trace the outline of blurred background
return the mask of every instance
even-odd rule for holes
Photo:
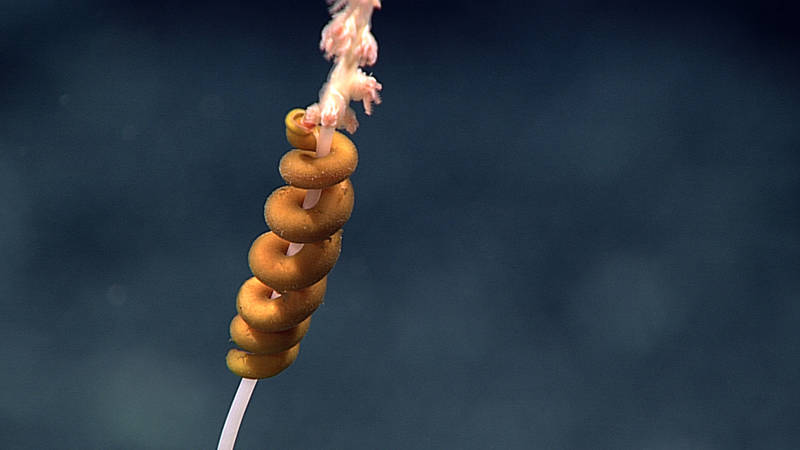
[[[382,103],[368,119],[358,104],[360,165],[353,177],[357,206],[345,229],[344,248],[296,363],[282,374],[258,384],[239,437],[240,448],[677,449],[787,449],[800,447],[800,153],[800,47],[797,10],[787,2],[764,1],[718,9],[702,3],[515,2],[385,1],[372,23],[381,50],[373,73],[384,86]],[[318,50],[319,32],[328,19],[324,1],[238,2],[1,0],[0,17],[0,447],[7,449],[81,448],[174,449],[214,448],[238,380],[224,364],[237,289],[248,276],[247,252],[253,239],[265,231],[263,201],[281,183],[276,164],[288,147],[282,121],[287,110],[313,103],[330,67]]]

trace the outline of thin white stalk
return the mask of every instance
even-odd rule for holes
[[[258,380],[254,379],[242,378],[232,403],[221,434],[217,450],[232,450],[244,415],[255,387]],[[329,154],[333,136],[335,131],[334,127],[321,127],[317,138],[316,157],[322,157]],[[321,190],[308,190],[303,202],[303,209],[313,208],[319,200],[321,195]],[[287,256],[293,256],[303,248],[303,243],[291,243],[287,251]],[[271,299],[279,297],[280,292],[272,291]]]
[[[228,413],[220,438],[218,446],[218,450],[232,450],[245,412],[252,394],[257,382],[257,379],[242,378]]]

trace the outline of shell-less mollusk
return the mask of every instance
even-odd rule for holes
[[[300,345],[299,343],[289,349],[276,354],[255,354],[236,349],[230,349],[226,357],[226,362],[229,369],[236,374],[244,378],[258,379],[271,377],[278,374],[292,364],[297,357]]]
[[[226,358],[229,369],[240,377],[259,379],[276,375],[292,364],[298,354],[300,342],[308,330],[312,314],[322,303],[326,288],[327,275],[337,262],[341,250],[342,228],[353,210],[354,194],[349,177],[356,168],[358,157],[354,144],[341,133],[334,133],[330,153],[318,159],[312,150],[317,146],[314,130],[301,125],[303,109],[295,109],[285,117],[287,140],[296,148],[285,155],[280,164],[281,175],[289,185],[276,189],[265,203],[265,220],[272,231],[264,233],[253,242],[248,257],[253,276],[242,285],[237,296],[237,314],[230,323],[230,336],[241,349],[230,349]],[[302,205],[308,189],[321,189],[321,196],[314,207],[305,210]],[[303,243],[301,250],[288,257],[287,251],[291,243]],[[276,291],[282,295],[272,298]]]
[[[278,332],[263,332],[252,327],[238,314],[231,322],[229,330],[232,339],[242,349],[252,353],[261,354],[272,354],[284,351],[292,347],[300,341],[308,330],[312,316],[309,316],[298,325],[290,329]]]
[[[255,240],[251,247],[249,254],[249,264],[253,275],[265,284],[279,292],[295,291],[309,286],[321,280],[334,266],[339,256],[341,248],[342,229],[322,241],[305,244],[297,254],[290,256],[286,255],[290,242],[282,239],[273,232],[264,233]]]
[[[347,222],[353,209],[354,201],[353,189],[349,179],[345,180],[323,190],[319,201],[313,208],[305,209],[302,206],[307,190],[289,186],[284,186],[276,190],[270,195],[265,204],[265,219],[271,230],[282,238],[290,242],[311,243],[323,240],[337,231]]]
[[[237,296],[237,310],[242,319],[255,329],[265,332],[277,332],[287,330],[296,326],[315,311],[322,303],[326,289],[327,277],[303,289],[286,292],[275,298],[271,298],[274,290],[253,276],[242,285]]]
[[[280,161],[279,170],[283,179],[290,185],[306,189],[321,189],[338,183],[349,177],[356,169],[358,162],[358,156],[356,148],[352,141],[342,134],[337,132],[333,136],[330,153],[322,157],[317,157],[313,149],[294,149],[286,153]],[[316,139],[311,135],[315,143]]]

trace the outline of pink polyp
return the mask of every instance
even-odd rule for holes
[[[374,36],[370,33],[368,25],[362,32],[360,42],[354,51],[359,58],[359,66],[371,66],[377,61],[378,46]]]
[[[304,116],[301,124],[307,128],[312,128],[317,125],[320,121],[321,114],[320,111],[319,103],[315,103],[306,108]]]
[[[356,74],[356,76],[351,88],[350,94],[352,99],[357,101],[361,100],[363,104],[365,111],[368,115],[371,114],[371,105],[374,101],[375,104],[380,104],[381,100],[378,92],[382,89],[382,85],[373,77],[365,74],[359,69]]]
[[[362,102],[365,112],[370,115],[374,104],[380,104],[381,100],[379,94],[383,86],[373,77],[365,74],[357,67],[374,65],[377,60],[378,52],[378,44],[371,32],[370,22],[373,9],[381,7],[380,0],[329,0],[332,17],[330,22],[324,27],[321,34],[320,47],[326,58],[334,60],[334,66],[320,94],[319,102],[308,107],[303,122],[303,126],[320,125],[327,127],[344,128],[352,133],[358,128],[358,122],[353,111],[348,106],[351,100]]]
[[[341,125],[351,134],[355,133],[359,125],[355,112],[352,108],[348,107],[345,112],[343,119],[342,117]]]

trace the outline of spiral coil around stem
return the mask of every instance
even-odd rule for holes
[[[356,168],[358,158],[355,145],[341,133],[334,133],[330,154],[317,158],[315,154],[316,138],[314,133],[300,125],[304,112],[301,108],[289,112],[285,118],[287,140],[295,148],[284,155],[280,163],[280,175],[289,184],[274,190],[265,203],[265,219],[271,231],[264,233],[253,242],[248,259],[253,276],[242,285],[237,296],[237,313],[230,325],[231,338],[241,349],[231,349],[225,358],[229,369],[238,376],[256,379],[274,376],[292,364],[298,355],[300,342],[308,329],[312,314],[322,302],[326,289],[327,275],[336,263],[341,249],[342,228],[352,212],[354,197],[350,176]],[[321,196],[316,205],[308,209],[303,209],[303,201],[308,190],[321,189]],[[291,243],[303,243],[301,251],[290,256],[286,254]],[[274,290],[281,294],[272,299]]]

